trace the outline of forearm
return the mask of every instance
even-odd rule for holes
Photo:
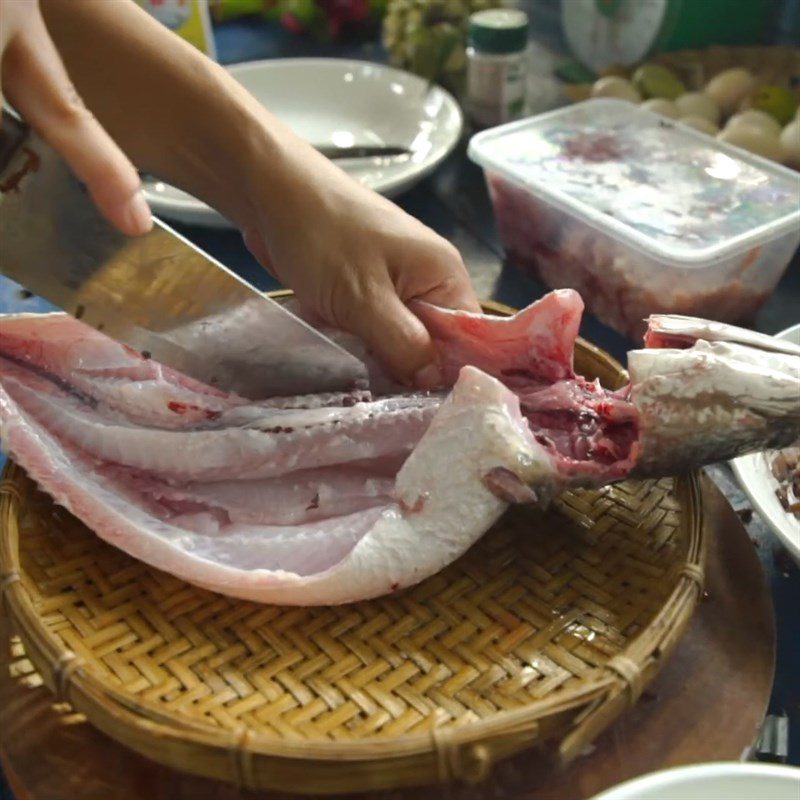
[[[130,0],[40,0],[45,21],[79,93],[94,114],[140,169],[154,174],[206,200],[244,227],[253,216],[253,164],[259,164],[259,181],[269,180],[270,165],[278,175],[289,151],[303,144],[262,108],[226,71],[158,23]]]

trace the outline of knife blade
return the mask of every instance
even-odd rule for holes
[[[284,307],[263,294],[156,218],[152,231],[141,237],[125,237],[100,215],[83,186],[60,157],[16,117],[4,111],[0,137],[0,272],[87,324],[122,343],[201,382],[256,400],[277,396],[348,390],[368,385],[366,365]]]
[[[345,147],[339,147],[335,145],[324,145],[314,144],[316,150],[331,160],[358,159],[385,157],[407,156],[412,154],[411,150],[402,146],[384,145],[357,145]]]

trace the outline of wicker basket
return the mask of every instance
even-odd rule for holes
[[[555,762],[567,763],[642,693],[678,641],[700,596],[705,555],[697,475],[653,482],[628,482],[599,490],[567,493],[547,513],[514,508],[459,561],[414,588],[377,600],[339,607],[285,608],[238,601],[203,590],[153,569],[105,543],[39,492],[18,466],[10,464],[0,488],[0,580],[8,614],[31,660],[59,701],[69,703],[104,733],[143,754],[177,769],[257,789],[272,788],[315,795],[485,778],[494,762],[535,744],[551,751]],[[620,367],[602,352],[580,341],[575,358],[579,369],[615,386],[625,377]]]

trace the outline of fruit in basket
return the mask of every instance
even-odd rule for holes
[[[632,79],[634,87],[646,98],[658,98],[674,100],[686,92],[686,88],[680,79],[668,68],[655,64],[644,64],[635,71]]]
[[[781,127],[774,118],[765,112],[752,109],[736,114],[729,119],[725,126],[726,130],[741,127],[751,127],[766,131],[779,137],[781,131]]]
[[[789,123],[781,132],[780,141],[783,150],[784,160],[787,164],[795,168],[800,169],[800,116],[796,115],[794,120]]]
[[[716,125],[719,121],[720,117],[720,110],[716,102],[708,95],[702,92],[688,92],[680,96],[675,100],[675,104],[681,116],[702,117],[707,119]]]
[[[786,125],[794,116],[798,107],[798,101],[794,94],[784,86],[768,85],[759,88],[743,101],[746,107],[766,112],[771,116],[781,125]]]
[[[749,70],[742,68],[731,68],[718,73],[707,85],[704,90],[717,104],[725,116],[732,114],[739,106],[743,99],[749,95],[755,87],[756,79]]]
[[[619,99],[634,103],[639,103],[642,99],[640,94],[631,82],[624,78],[617,76],[606,76],[595,82],[592,88],[591,93],[592,97],[607,97]]]
[[[680,115],[677,107],[672,101],[661,98],[653,98],[642,102],[641,108],[668,118],[677,119]]]
[[[687,116],[679,118],[679,122],[683,124],[707,134],[713,136],[717,134],[719,129],[715,123],[705,117],[699,116]]]
[[[436,81],[459,95],[463,89],[466,67],[466,46],[469,16],[474,12],[500,6],[500,0],[388,0],[383,23],[383,43],[388,52],[390,61],[393,65],[408,70],[429,80]]]
[[[779,136],[765,129],[746,125],[739,125],[732,128],[727,127],[716,136],[719,140],[742,148],[755,154],[777,162],[782,162],[784,153]]]

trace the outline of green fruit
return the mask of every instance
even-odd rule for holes
[[[439,25],[417,29],[408,39],[408,53],[410,57],[410,67],[416,74],[429,80],[434,80],[441,75],[444,67],[459,44],[460,39],[457,29],[445,22]]]
[[[465,54],[469,15],[476,11],[498,7],[501,0],[386,0],[386,13],[383,20],[383,41],[392,64],[416,73],[430,80],[436,80],[457,93],[462,90],[466,71],[466,58]]]
[[[290,14],[300,23],[305,26],[311,24],[314,20],[318,12],[314,0],[288,0],[285,4],[284,12]]]
[[[771,115],[782,126],[787,124],[793,117],[798,106],[797,98],[788,89],[778,86],[763,86],[754,93],[751,99],[750,106],[755,109],[763,111]]]
[[[657,64],[644,64],[635,71],[632,80],[634,85],[645,98],[659,98],[674,100],[686,92],[686,88],[679,78],[670,70]]]

